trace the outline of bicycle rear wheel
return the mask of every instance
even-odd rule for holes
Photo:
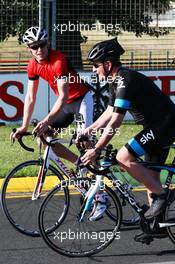
[[[120,197],[120,195],[117,191],[116,194],[121,200],[120,203],[121,201],[122,214],[121,227],[124,226],[129,227],[133,228],[132,227],[136,229],[137,228],[141,228],[139,227],[140,217],[127,201]],[[109,217],[115,221],[115,217],[112,213],[111,206],[106,212],[106,213]]]
[[[97,253],[101,251],[105,248],[115,239],[120,238],[120,234],[118,231],[120,224],[122,216],[120,201],[113,191],[110,188],[106,187],[104,191],[108,194],[109,199],[109,203],[113,211],[112,212],[115,217],[115,221],[109,217],[105,212],[103,217],[97,221],[90,221],[88,218],[91,213],[92,208],[87,212],[85,216],[83,221],[80,221],[80,214],[82,207],[82,195],[77,188],[81,186],[87,186],[87,184],[89,189],[91,185],[91,179],[80,178],[75,180],[75,182],[65,182],[65,186],[68,186],[70,199],[70,202],[67,214],[63,222],[57,229],[52,232],[48,234],[46,231],[48,226],[55,222],[57,218],[57,211],[59,207],[59,203],[57,203],[58,198],[60,192],[64,186],[57,186],[50,192],[44,200],[41,206],[39,213],[39,227],[41,235],[48,246],[58,253],[71,257],[80,257],[89,256]],[[51,209],[52,211],[52,218],[49,217]]]
[[[170,225],[171,226],[167,227],[167,231],[170,238],[173,243],[175,244],[175,201],[173,202],[166,208],[165,217],[165,223],[166,223]]]
[[[38,225],[37,217],[39,208],[43,199],[48,191],[54,186],[58,183],[63,180],[62,176],[53,166],[49,165],[42,191],[40,196],[37,200],[32,200],[32,194],[34,190],[37,178],[38,177],[32,175],[37,175],[39,170],[42,165],[42,160],[31,160],[20,164],[13,169],[5,179],[3,184],[1,196],[1,201],[3,210],[8,220],[12,225],[15,229],[24,234],[35,237],[40,236]],[[59,197],[58,204],[58,218],[55,223],[57,226],[59,221],[61,222],[64,217],[64,214],[68,205],[67,191],[65,187],[63,195]],[[48,232],[51,230],[56,228],[55,225],[51,225],[47,231]]]
[[[118,189],[119,188],[115,187],[115,182],[113,177],[112,181],[109,177],[107,182],[106,180],[106,184],[112,188],[112,189],[115,193],[120,199],[121,204],[122,208],[122,217],[121,224],[124,226],[134,228],[139,228],[139,226],[140,218],[138,214],[134,209],[128,202],[124,196],[124,194],[121,194]],[[144,190],[141,191],[141,189],[136,187],[136,185],[133,189],[132,184],[132,182],[124,182],[124,180],[126,179],[122,179],[122,175],[120,175],[120,180],[125,183],[123,185],[122,183],[122,188],[123,192],[126,190],[130,192],[131,196],[133,196],[136,200],[141,202],[143,204],[146,202],[147,198],[146,190],[142,191]],[[110,211],[111,210],[107,211],[109,217],[114,218],[114,217]]]
[[[122,210],[123,217],[121,222],[123,226],[137,228],[139,229],[140,227],[139,222],[140,224],[140,217],[138,214],[130,204],[120,195],[118,191],[117,192],[117,193],[121,200]],[[130,191],[131,195],[133,195],[136,201],[139,201],[139,203],[144,204],[148,203],[147,202],[147,195],[146,190],[142,190],[138,188],[134,187],[132,191]]]

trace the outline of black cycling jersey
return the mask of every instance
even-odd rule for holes
[[[146,76],[136,71],[127,68],[119,67],[116,79],[110,84],[109,91],[110,92],[109,105],[114,106],[114,111],[116,112],[125,114],[127,110],[131,113],[137,123],[145,126],[149,126],[153,124],[160,123],[166,118],[174,120],[175,116],[175,105],[168,96],[162,93],[160,89],[156,85],[153,81]]]

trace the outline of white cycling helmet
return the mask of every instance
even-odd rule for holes
[[[24,44],[29,45],[33,43],[34,42],[36,42],[42,40],[48,40],[48,35],[46,30],[39,27],[31,27],[24,33],[23,38],[23,43],[26,43]]]

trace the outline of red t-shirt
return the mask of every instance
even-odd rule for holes
[[[27,70],[29,80],[35,80],[39,78],[40,77],[47,81],[54,92],[58,97],[60,95],[59,94],[57,86],[57,79],[63,78],[67,78],[67,79],[69,83],[69,93],[67,103],[72,103],[75,99],[80,97],[84,95],[89,89],[83,82],[79,77],[79,75],[74,71],[70,69],[69,68],[65,55],[59,51],[51,50],[50,49],[48,60],[42,62],[42,64],[38,63],[33,57],[29,62]]]

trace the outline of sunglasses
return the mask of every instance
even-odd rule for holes
[[[38,50],[39,48],[43,49],[47,44],[47,42],[42,42],[37,44],[31,45],[28,47],[33,50]]]
[[[93,67],[97,68],[103,64],[99,63],[101,64],[94,63],[93,66]]]

